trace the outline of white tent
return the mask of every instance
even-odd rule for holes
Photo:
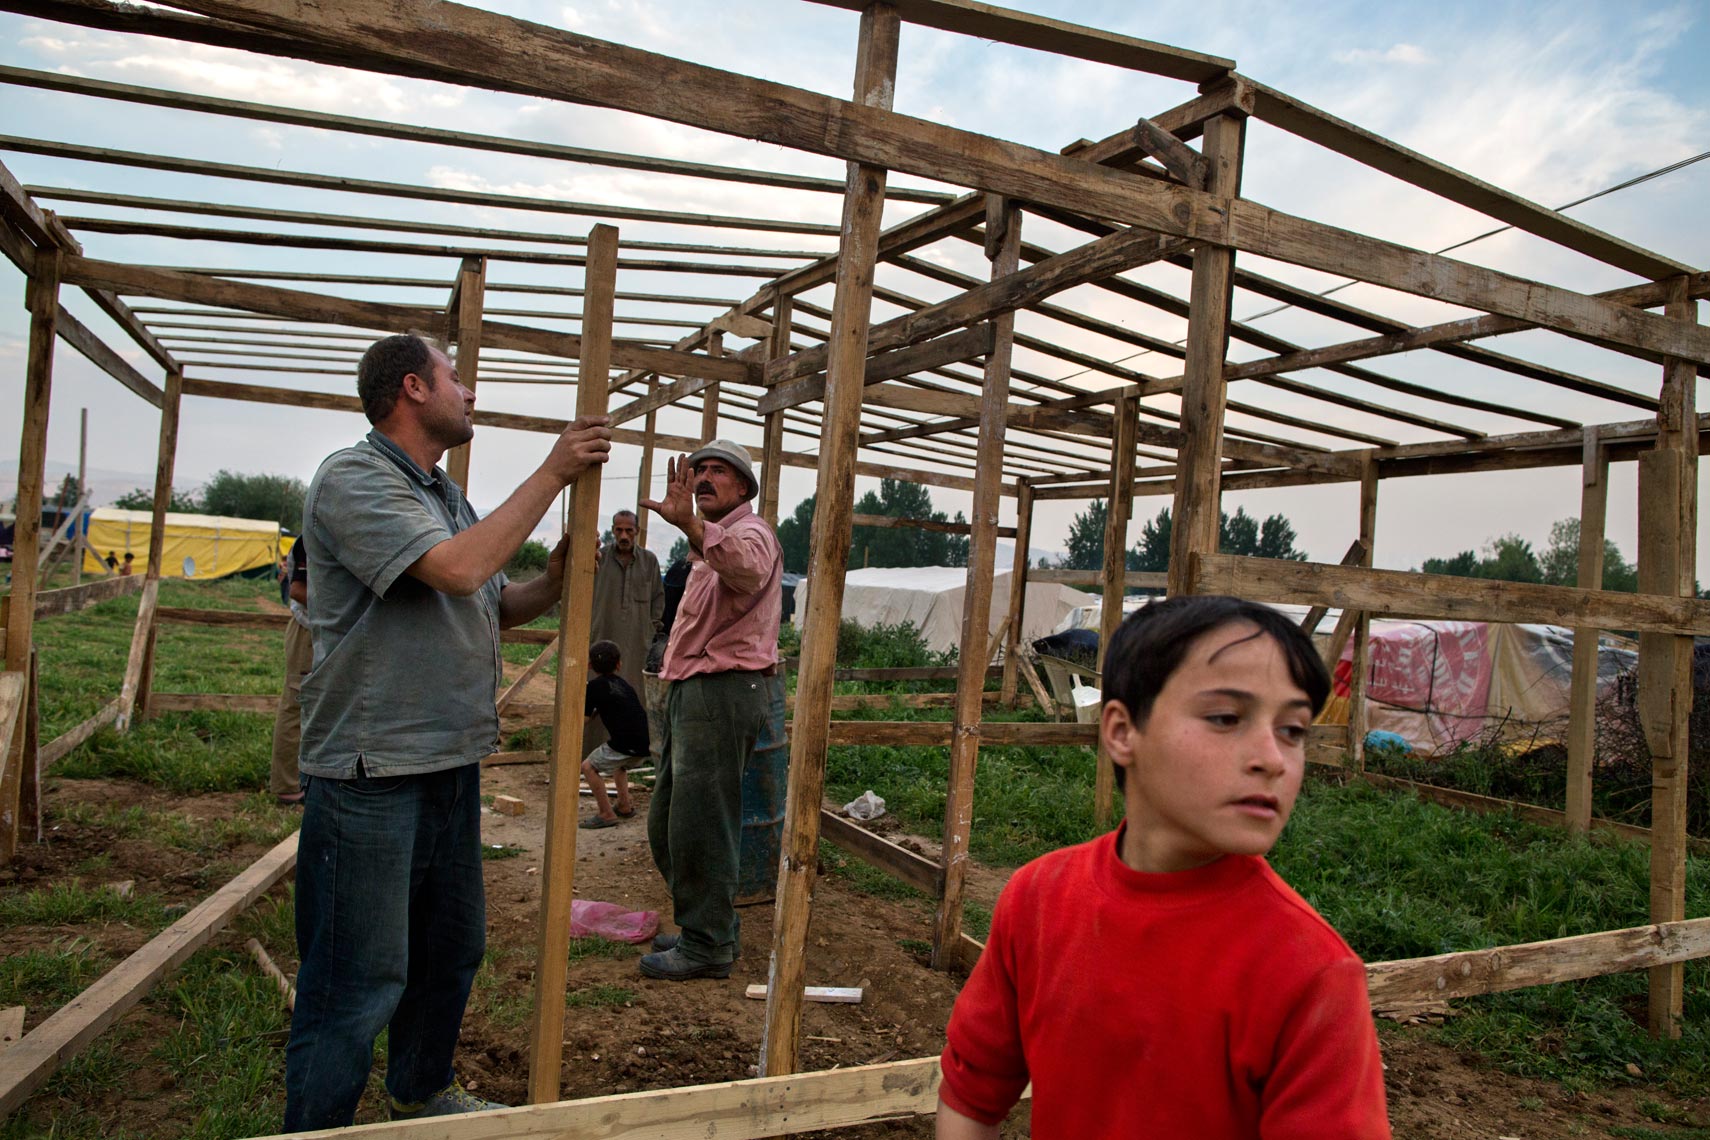
[[[914,567],[906,568],[868,568],[848,571],[841,614],[866,626],[910,622],[920,631],[929,649],[945,650],[960,644],[967,570],[959,567]],[[1094,596],[1061,584],[1029,582],[1026,591],[1022,635],[1027,641],[1051,633],[1074,608],[1094,600]],[[994,577],[989,634],[995,634],[1007,616],[1012,574],[1001,570]],[[797,588],[797,614],[806,613],[808,581],[805,577]]]

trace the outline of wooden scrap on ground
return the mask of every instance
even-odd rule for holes
[[[0,1053],[16,1043],[23,1037],[23,1028],[27,1008],[21,1005],[0,1010]]]
[[[491,806],[494,812],[509,816],[522,816],[526,810],[526,804],[520,799],[506,795],[496,795]]]
[[[838,987],[806,986],[803,992],[804,999],[808,1001],[827,1003],[859,1004],[862,1000],[863,990],[859,987]],[[748,986],[745,991],[745,996],[750,999],[763,1000],[769,995],[769,985],[756,983]]]
[[[287,1010],[294,1012],[296,992],[294,985],[279,968],[256,939],[251,938],[246,941],[246,947],[263,971],[276,982],[284,999]]]

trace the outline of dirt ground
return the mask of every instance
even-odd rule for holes
[[[729,980],[672,983],[643,979],[635,966],[641,948],[573,960],[569,967],[569,990],[598,1000],[566,1012],[562,1095],[570,1098],[738,1079],[752,1075],[762,1034],[764,1002],[744,998],[747,985],[765,982],[773,916],[771,905],[755,905],[742,911],[744,954]],[[877,899],[854,891],[843,878],[820,879],[809,940],[808,984],[862,987],[861,1004],[809,1004],[804,1011],[803,1068],[823,1069],[934,1055],[961,979],[927,969],[923,948],[930,935],[930,911],[922,901]],[[1611,1129],[1656,1127],[1640,1105],[1660,1103],[1705,1121],[1710,1105],[1683,1103],[1641,1086],[1576,1097],[1549,1083],[1511,1077],[1426,1039],[1418,1030],[1384,1035],[1391,1114],[1397,1138],[1545,1138],[1618,1135]],[[498,980],[466,1020],[456,1068],[466,1085],[484,1097],[515,1104],[525,1100],[528,1021],[544,839],[547,782],[542,764],[490,768],[485,790],[525,801],[521,817],[486,814],[484,840],[522,853],[487,862],[490,944],[496,951]],[[231,850],[215,868],[186,853],[66,826],[0,871],[0,894],[58,881],[93,855],[105,852],[137,886],[191,906],[264,850],[260,845]],[[575,895],[663,913],[669,930],[668,901],[648,856],[644,828],[646,793],[640,792],[637,817],[611,829],[578,832]],[[120,781],[52,780],[45,799],[50,822],[75,802],[103,802],[211,816],[230,812],[237,795],[180,797]],[[110,1110],[133,1131],[176,1136],[186,1118],[163,1073],[152,1073],[145,1061],[138,1080],[106,1094]],[[91,940],[119,956],[146,941],[139,931],[115,924],[7,932],[7,954],[74,936]],[[166,1027],[145,1003],[113,1029],[141,1056]],[[926,1119],[826,1133],[848,1137],[931,1136],[931,1121]],[[972,896],[989,904],[1002,876],[982,870],[970,886]],[[1004,1135],[1025,1136],[1025,1112],[1019,1112]],[[380,1107],[367,1098],[358,1121],[379,1119]],[[289,947],[271,947],[288,972],[295,966]],[[30,1009],[26,1026],[33,1027],[50,1011]],[[219,936],[235,947],[243,941],[229,930]]]

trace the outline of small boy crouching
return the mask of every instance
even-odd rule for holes
[[[597,814],[581,821],[581,829],[595,829],[616,826],[619,817],[629,818],[635,814],[626,771],[650,757],[651,743],[645,709],[631,685],[617,672],[621,665],[620,648],[611,640],[601,640],[590,646],[588,660],[591,673],[585,692],[585,712],[589,723],[596,716],[602,720],[610,739],[592,750],[584,760],[581,771],[593,795]],[[614,777],[615,805],[606,792],[605,776]]]
[[[1236,598],[1200,596],[1168,599],[1137,612],[1122,623],[1107,652],[1100,736],[1115,764],[1127,819],[1113,834],[1041,857],[1014,874],[996,907],[988,945],[954,1008],[943,1058],[937,1125],[939,1140],[991,1137],[1031,1079],[1033,1137],[1045,1140],[1148,1136],[1197,1139],[1389,1138],[1381,1062],[1361,962],[1329,925],[1264,860],[1288,819],[1302,781],[1309,726],[1330,691],[1326,670],[1306,637],[1280,613]]]

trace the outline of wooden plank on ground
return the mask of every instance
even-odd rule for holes
[[[954,725],[947,721],[872,721],[834,720],[828,724],[828,744],[836,745],[949,746]],[[982,745],[1008,745],[1055,746],[1078,745],[1091,747],[1097,744],[1098,728],[1097,724],[1017,722],[984,722],[981,726]]]
[[[927,857],[908,850],[830,810],[822,809],[820,820],[822,837],[843,848],[873,866],[931,896],[938,896],[941,870],[938,864]]]
[[[1103,582],[1103,570],[1048,569],[1029,569],[1028,576],[1031,581],[1045,583],[1058,583],[1080,587],[1101,586]],[[1124,571],[1123,587],[1162,590],[1167,587],[1167,574],[1159,572],[1137,571]]]
[[[155,985],[204,945],[237,914],[289,873],[296,864],[298,836],[294,832],[241,873],[44,1021],[0,1057],[0,1119],[14,1111],[47,1078],[150,992]]]
[[[41,768],[46,773],[53,765],[91,737],[102,727],[115,723],[124,709],[123,702],[117,697],[106,703],[94,714],[41,748],[40,757]]]
[[[1700,918],[1516,945],[1366,965],[1368,991],[1373,1008],[1462,998],[1679,963],[1710,956],[1710,918]]]
[[[557,634],[541,651],[496,699],[496,711],[502,716],[524,687],[549,661],[557,652]]]
[[[812,1002],[840,1004],[859,1004],[864,994],[861,987],[806,986],[803,991],[803,1000]],[[763,1000],[768,996],[770,987],[766,984],[750,984],[745,991],[745,998]]]
[[[0,1054],[22,1039],[26,1013],[26,1006],[15,1006],[0,1010]]]
[[[1587,627],[1678,634],[1710,633],[1710,602],[1691,598],[1611,593],[1570,587],[1499,581],[1214,554],[1198,554],[1194,592],[1231,594],[1257,601],[1336,605],[1384,616],[1507,622],[1546,622],[1569,627]]]
[[[148,715],[167,712],[217,711],[272,714],[276,711],[279,694],[171,693],[153,692],[149,696],[146,711]]]
[[[508,1108],[452,1120],[384,1122],[362,1127],[364,1140],[560,1140],[570,1137],[598,1137],[602,1140],[648,1140],[712,1136],[720,1140],[749,1140],[901,1119],[935,1112],[939,1079],[937,1056],[849,1068],[596,1097],[556,1103]],[[303,1135],[325,1139],[352,1134],[342,1129]]]
[[[77,612],[107,600],[139,591],[143,586],[144,576],[132,574],[97,579],[78,585],[40,592],[36,594],[35,615],[38,619]]]
[[[291,619],[289,614],[252,611],[213,610],[180,607],[156,607],[156,622],[240,628],[271,629],[283,630]]]

